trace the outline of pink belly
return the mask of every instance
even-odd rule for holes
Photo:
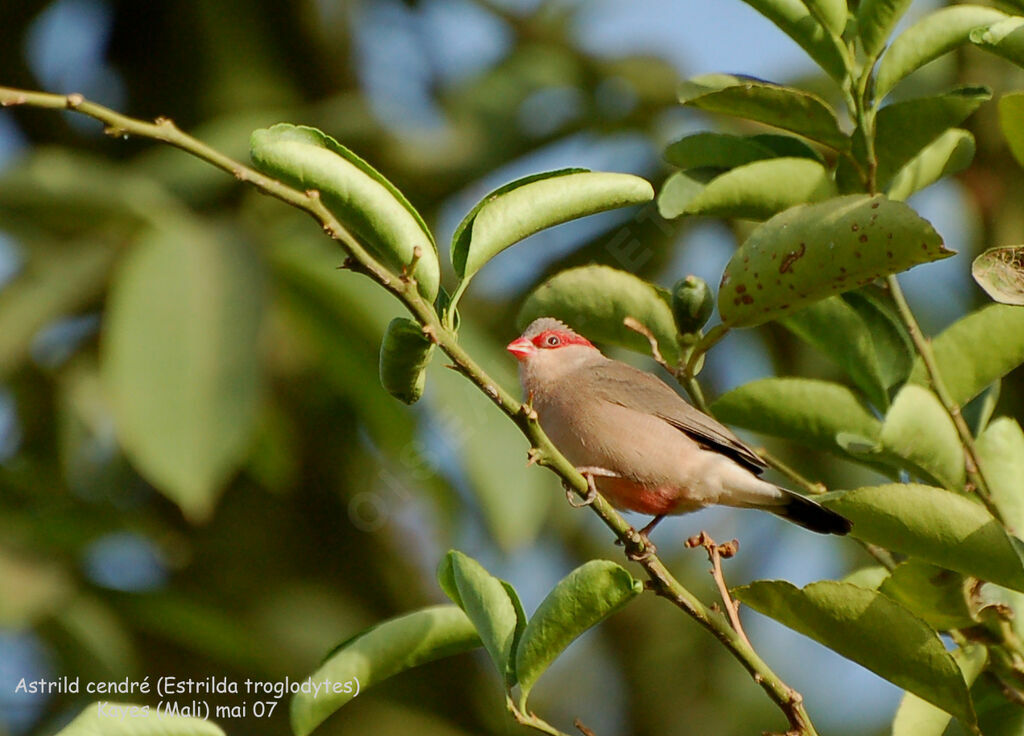
[[[653,516],[676,513],[684,513],[698,509],[703,505],[686,498],[684,493],[674,487],[644,485],[624,478],[596,478],[597,486],[601,493],[617,508],[632,510]]]

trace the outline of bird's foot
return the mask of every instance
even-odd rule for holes
[[[633,537],[630,541],[630,546],[634,548],[626,552],[627,557],[631,560],[639,562],[648,558],[656,553],[657,549],[656,545],[650,540],[649,534],[664,517],[666,515],[658,515],[651,520],[647,525],[638,531],[633,531]],[[622,540],[620,539],[614,543],[622,545]],[[637,547],[642,547],[642,551],[636,551]]]
[[[565,490],[568,503],[575,508],[580,508],[592,504],[597,497],[598,492],[596,487],[595,476],[608,477],[620,477],[617,473],[602,468],[589,466],[577,467],[577,471],[581,473],[587,481],[588,489],[587,495],[580,501],[576,501],[576,491],[566,483],[562,483]]]
[[[637,562],[642,562],[647,559],[656,554],[658,548],[650,540],[643,531],[638,532],[634,531],[626,552],[626,557],[632,561]]]

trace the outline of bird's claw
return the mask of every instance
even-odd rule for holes
[[[592,504],[597,497],[597,491],[595,482],[592,474],[588,473],[582,473],[587,481],[588,489],[587,493],[582,500],[578,501],[575,499],[576,493],[572,487],[564,484],[567,500],[570,506],[574,508],[581,508]]]

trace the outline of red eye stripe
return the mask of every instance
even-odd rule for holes
[[[573,332],[552,330],[545,330],[532,338],[531,341],[536,347],[543,349],[549,349],[573,345],[594,346],[587,339]],[[548,344],[547,340],[551,337],[555,337],[559,341],[555,344]]]

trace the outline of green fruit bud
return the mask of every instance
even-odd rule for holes
[[[379,369],[381,385],[394,397],[407,404],[415,403],[422,395],[425,384],[425,370],[432,356],[434,345],[424,334],[420,325],[406,318],[395,318],[388,325],[381,346]]]
[[[672,310],[679,333],[684,335],[697,332],[706,324],[712,313],[714,306],[714,301],[712,293],[706,282],[702,279],[693,275],[689,275],[676,283],[672,291]]]

